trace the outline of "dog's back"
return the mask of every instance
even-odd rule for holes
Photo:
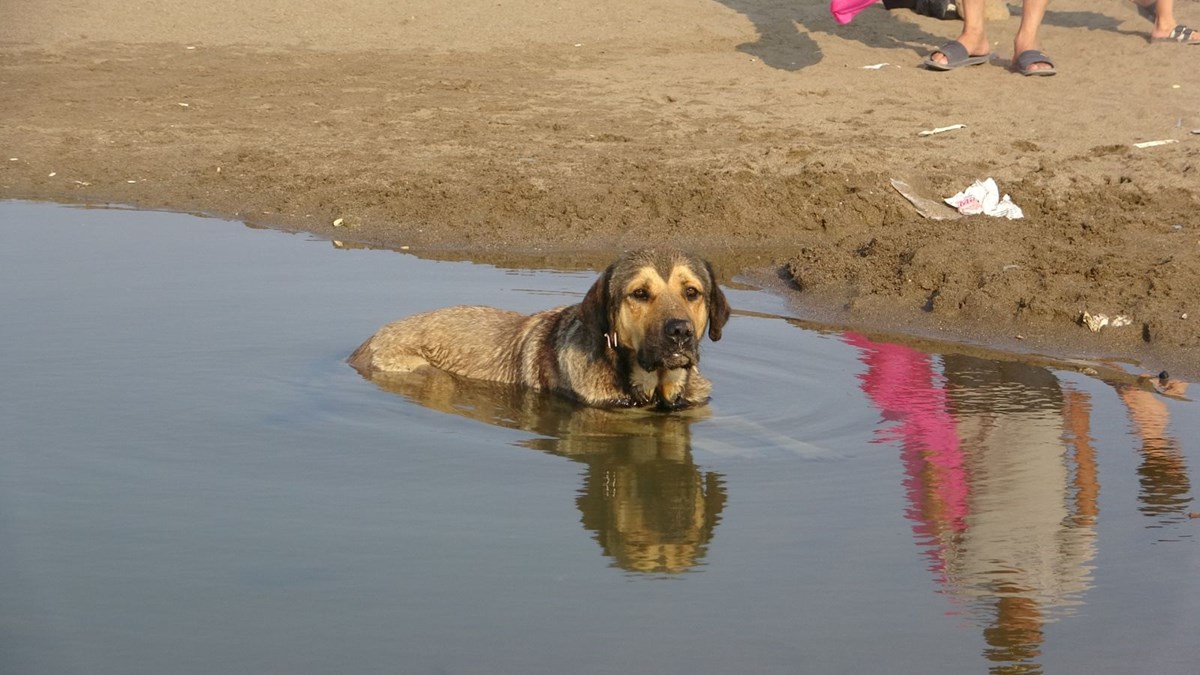
[[[505,383],[521,383],[522,355],[526,345],[542,331],[545,316],[561,310],[551,310],[531,315],[481,306],[456,306],[415,315],[387,324],[359,347],[349,358],[349,364],[364,374],[379,372],[408,372],[424,366],[431,366],[467,377]]]

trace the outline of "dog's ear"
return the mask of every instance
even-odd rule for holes
[[[610,265],[595,282],[586,294],[580,306],[582,318],[586,325],[592,328],[598,333],[607,334],[610,330],[609,307],[609,284],[614,267]]]
[[[730,308],[724,294],[718,285],[711,263],[705,262],[705,266],[708,273],[710,284],[710,290],[708,300],[708,311],[709,315],[708,328],[708,335],[712,341],[719,341],[722,336],[722,330],[730,317]]]

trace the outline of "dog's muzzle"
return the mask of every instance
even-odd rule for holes
[[[691,367],[697,360],[697,342],[695,330],[691,322],[685,319],[669,319],[664,322],[661,334],[648,341],[639,355],[639,364],[649,372],[663,368],[670,369]]]

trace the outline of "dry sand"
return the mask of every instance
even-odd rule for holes
[[[957,35],[959,24],[871,7],[848,26],[836,26],[823,2],[808,0],[407,1],[281,0],[141,1],[3,0],[0,12],[0,198],[122,204],[215,214],[355,243],[399,247],[427,257],[461,257],[518,265],[599,265],[614,249],[666,242],[705,252],[724,272],[774,284],[795,299],[799,314],[866,328],[896,328],[1070,356],[1113,357],[1193,375],[1200,371],[1200,134],[1200,47],[1148,44],[1149,24],[1118,0],[1054,0],[1041,35],[1060,72],[1053,78],[1025,78],[1008,70],[1017,16],[988,24],[996,58],[991,64],[945,74],[916,67],[929,49]],[[943,198],[989,175],[1025,210],[1026,219],[926,220],[889,185],[903,178],[926,197]],[[1082,311],[1129,315],[1133,325],[1093,334],[1076,323]],[[1200,1],[1177,0],[1178,18],[1200,28]],[[918,131],[959,123],[966,128],[926,138]],[[1153,139],[1177,142],[1138,150],[1132,144]]]

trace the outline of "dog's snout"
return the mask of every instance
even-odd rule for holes
[[[664,330],[667,337],[681,344],[690,341],[694,336],[694,331],[690,321],[683,319],[669,319],[664,326]]]

